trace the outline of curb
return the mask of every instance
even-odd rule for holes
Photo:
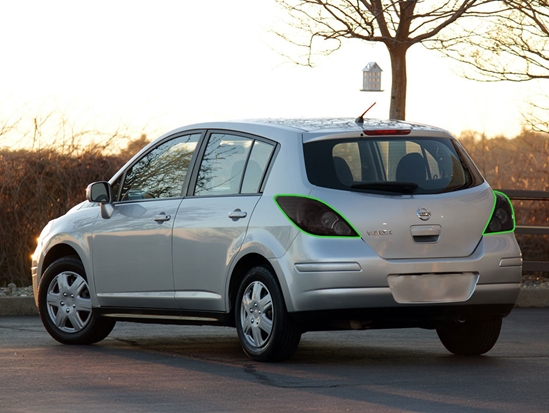
[[[38,311],[33,297],[4,297],[0,299],[0,316],[23,316],[38,315]]]
[[[5,316],[29,316],[38,315],[38,311],[33,297],[4,297],[0,299],[0,317]],[[549,289],[522,288],[519,295],[515,308],[549,308]]]
[[[549,307],[549,289],[521,288],[517,302],[515,306],[517,308],[545,308]]]

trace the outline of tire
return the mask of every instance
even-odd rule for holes
[[[469,320],[462,323],[450,323],[437,327],[436,331],[444,347],[453,354],[470,356],[483,354],[491,350],[499,338],[502,322],[501,316],[484,320]]]
[[[253,268],[247,272],[240,285],[235,306],[235,320],[238,336],[244,352],[251,358],[258,361],[282,361],[293,355],[299,343],[302,331],[300,327],[289,316],[284,302],[283,295],[277,280],[269,268],[261,266]]]
[[[46,269],[41,280],[38,296],[38,307],[41,320],[49,334],[57,341],[64,344],[92,344],[100,341],[109,335],[115,325],[115,321],[99,317],[94,311],[92,306],[89,288],[83,265],[77,257],[65,257],[55,261]]]

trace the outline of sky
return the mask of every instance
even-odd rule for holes
[[[383,45],[350,40],[331,56],[317,58],[315,68],[297,66],[283,55],[295,52],[273,32],[285,29],[284,16],[272,0],[159,0],[155,1],[127,0],[66,1],[52,0],[0,0],[0,38],[3,44],[0,71],[0,121],[18,116],[58,110],[77,122],[106,130],[120,123],[163,133],[180,126],[201,121],[279,117],[356,117],[372,104],[376,103],[367,116],[387,119],[389,110],[390,70],[389,56]],[[456,135],[465,130],[474,130],[492,136],[501,134],[512,137],[521,130],[521,114],[526,108],[524,101],[537,92],[534,84],[482,83],[466,80],[459,76],[460,67],[453,61],[417,45],[408,51],[408,86],[407,119],[446,128]],[[369,61],[375,61],[383,69],[382,92],[362,92],[362,70]]]

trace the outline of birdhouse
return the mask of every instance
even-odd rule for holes
[[[381,74],[382,70],[376,62],[371,62],[366,65],[362,71],[363,73],[363,87],[360,91],[376,91],[381,92]]]

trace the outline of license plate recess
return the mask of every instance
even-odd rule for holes
[[[479,278],[478,273],[468,272],[463,273],[438,273],[416,274],[392,274],[387,277],[388,283],[394,299],[398,303],[406,304],[421,303],[444,303],[463,302],[468,300],[474,292]]]

